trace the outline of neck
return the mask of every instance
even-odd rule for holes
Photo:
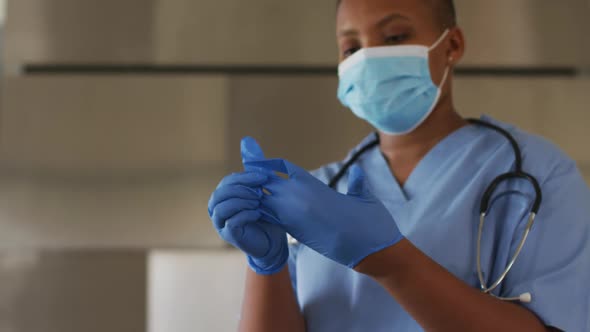
[[[402,185],[420,160],[437,144],[448,135],[460,128],[468,124],[468,122],[455,112],[450,102],[448,105],[442,104],[414,131],[405,135],[388,135],[380,132],[380,147],[381,151],[388,161],[390,167],[395,176]]]

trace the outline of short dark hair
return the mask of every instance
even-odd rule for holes
[[[455,6],[453,0],[427,0],[431,2],[433,10],[435,11],[435,15],[439,21],[439,24],[441,24],[443,29],[454,27],[457,25],[457,16]]]
[[[432,8],[436,18],[443,29],[454,27],[457,25],[457,17],[455,5],[453,0],[426,0]],[[343,0],[337,0],[337,6],[338,8]]]

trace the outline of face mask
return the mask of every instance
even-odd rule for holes
[[[367,121],[379,130],[387,134],[398,135],[406,134],[412,131],[425,121],[432,112],[440,99],[442,87],[447,77],[450,68],[446,67],[441,87],[437,87],[432,80],[429,67],[429,51],[437,47],[448,34],[447,29],[436,43],[429,48],[425,46],[415,45],[391,46],[369,48],[361,49],[341,63],[339,67],[339,79],[338,98],[344,106],[350,108],[355,115]]]

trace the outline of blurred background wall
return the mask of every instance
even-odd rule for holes
[[[241,255],[225,247],[211,228],[205,205],[211,191],[224,174],[240,169],[239,139],[247,134],[258,138],[269,155],[285,157],[310,169],[339,159],[372,129],[338,105],[336,97],[335,1],[217,0],[7,0],[0,3],[5,12],[1,38],[0,157],[0,332],[138,331],[167,332],[236,330],[245,264]],[[468,44],[467,56],[456,72],[457,107],[466,117],[488,114],[549,138],[570,154],[590,180],[589,132],[590,114],[590,3],[586,0],[456,0],[460,24],[464,27]]]

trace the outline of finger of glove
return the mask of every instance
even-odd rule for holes
[[[268,160],[251,161],[245,162],[244,165],[246,167],[254,167],[266,170],[265,171],[282,173],[288,175],[290,179],[296,177],[309,173],[298,166],[286,160],[282,159],[266,159]]]
[[[273,224],[280,225],[281,223],[278,217],[276,217],[274,212],[272,212],[270,208],[261,205],[258,211],[260,211],[261,215],[261,220],[268,223]]]
[[[263,173],[269,175],[274,175],[272,172],[259,167],[249,166],[246,165],[247,162],[257,161],[261,161],[266,160],[262,149],[258,143],[254,138],[250,137],[244,137],[241,142],[241,150],[242,162],[246,171]]]
[[[265,158],[264,154],[262,149],[258,143],[254,138],[250,137],[244,137],[241,141],[241,151],[242,161],[245,162],[251,161],[264,160]]]
[[[210,216],[212,216],[212,213],[215,207],[222,202],[232,198],[237,198],[249,200],[257,200],[261,198],[263,194],[261,188],[256,189],[248,187],[241,185],[228,185],[220,187],[214,191],[209,200],[208,205],[208,211]]]
[[[227,220],[226,226],[221,232],[221,236],[227,241],[231,243],[249,255],[255,257],[264,257],[270,252],[272,243],[270,232],[268,228],[269,224],[265,224],[259,221],[261,214],[255,210],[251,210],[240,212],[231,218]]]
[[[228,176],[223,179],[220,183],[217,188],[230,185],[241,185],[251,187],[257,187],[262,185],[268,180],[268,176],[262,173],[258,172],[244,172],[242,173],[235,173]]]
[[[264,185],[265,192],[264,192],[260,201],[260,205],[259,210],[262,214],[262,219],[273,224],[282,224],[278,216],[287,208],[291,207],[294,202],[299,201],[294,195],[289,187],[291,183],[282,179],[273,179]]]
[[[215,227],[219,230],[223,229],[228,219],[229,219],[238,213],[245,210],[256,210],[260,204],[260,200],[248,200],[236,198],[232,198],[222,202],[214,207],[212,211],[213,212],[211,218],[213,222]]]

